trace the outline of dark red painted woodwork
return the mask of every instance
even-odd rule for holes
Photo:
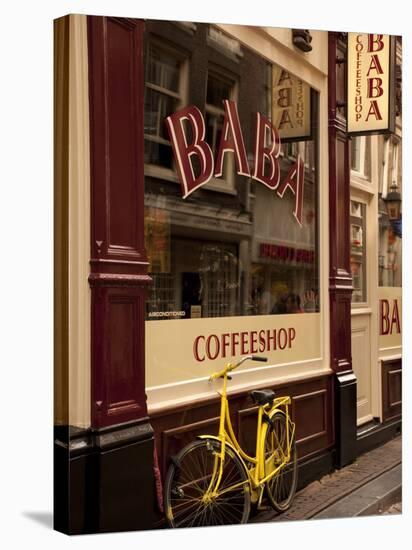
[[[109,260],[122,262],[122,267],[131,273],[135,272],[136,265],[123,262],[145,262],[143,221],[144,205],[143,153],[144,149],[143,132],[143,95],[144,91],[143,74],[142,41],[143,25],[142,21],[102,17],[88,17],[89,45],[89,94],[90,98],[92,201],[91,254],[93,271],[101,269],[95,265]]]
[[[147,416],[144,367],[144,328],[146,289],[149,281],[144,243],[143,97],[144,92],[142,50],[143,21],[105,17],[88,17],[89,81],[91,168],[91,271],[89,279],[92,295],[91,305],[92,309],[92,424],[95,429],[137,419]]]
[[[383,417],[383,421],[400,417],[402,413],[402,360],[400,359],[392,360],[382,361],[382,401],[383,409],[382,413]]]
[[[92,423],[95,428],[121,423],[142,417],[147,415],[144,384],[144,319],[145,290],[136,286],[124,287],[92,285]]]
[[[352,370],[351,357],[351,308],[352,278],[350,270],[350,234],[349,219],[350,185],[350,172],[349,143],[346,132],[346,123],[343,105],[345,96],[346,76],[346,63],[337,63],[337,59],[346,59],[346,42],[340,33],[329,32],[328,68],[329,72],[328,81],[329,144],[329,219],[330,253],[329,276],[331,364],[336,373]]]

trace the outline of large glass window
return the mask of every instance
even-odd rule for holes
[[[195,89],[197,98],[204,96],[204,104],[194,103],[201,112],[205,122],[205,138],[216,160],[225,115],[223,99],[236,100],[251,176],[236,174],[234,152],[225,152],[223,176],[212,180],[183,199],[179,184],[169,179],[146,177],[145,208],[146,247],[153,281],[147,302],[147,320],[193,319],[238,316],[299,314],[319,312],[318,185],[317,119],[317,95],[313,92],[311,120],[314,127],[310,139],[285,142],[278,153],[279,171],[279,186],[274,190],[253,178],[257,111],[270,120],[270,63],[249,51],[234,81],[223,68],[209,67],[203,72],[191,65],[189,89]],[[180,104],[179,74],[181,62],[156,47],[147,59],[146,80],[146,162],[173,167],[171,146],[164,134],[164,118]],[[297,179],[297,159],[303,172],[303,186],[298,190],[289,184],[281,195],[277,191],[288,177]],[[270,151],[272,135],[267,130],[263,146]],[[216,182],[231,186],[231,194],[222,193]],[[264,172],[270,175],[271,165],[266,152]],[[300,222],[295,218],[298,198],[301,202]],[[196,158],[193,154],[192,170],[197,176]],[[186,140],[194,139],[190,132]],[[189,95],[187,105],[192,103]]]

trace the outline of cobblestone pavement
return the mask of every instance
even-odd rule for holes
[[[391,506],[386,510],[382,512],[382,515],[392,515],[401,514],[402,512],[402,502],[397,502]]]
[[[252,523],[263,522],[287,521],[309,519],[335,502],[392,468],[401,463],[401,435],[379,447],[362,455],[353,463],[322,478],[318,481],[313,482],[297,493],[290,509],[282,514],[278,514],[269,508],[257,514],[251,521]]]

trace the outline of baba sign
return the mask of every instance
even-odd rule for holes
[[[394,77],[395,57],[394,36],[379,34],[371,34],[349,33],[348,38],[347,119],[348,133],[362,135],[370,133],[385,133],[394,131]]]
[[[282,182],[281,180],[279,157],[281,149],[281,142],[278,129],[265,117],[258,112],[255,118],[255,140],[253,169],[249,166],[240,122],[236,102],[227,99],[223,101],[225,112],[220,142],[215,159],[211,147],[205,140],[206,128],[202,113],[195,105],[188,106],[168,116],[165,120],[172,146],[178,174],[184,199],[196,190],[207,184],[214,177],[222,177],[225,155],[230,152],[234,155],[237,174],[251,178],[261,183],[282,198],[287,191],[292,193],[295,197],[293,214],[298,224],[302,226],[304,179],[304,164],[302,158],[298,155]],[[196,172],[193,159],[196,158]]]

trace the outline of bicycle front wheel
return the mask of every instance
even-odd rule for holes
[[[199,440],[191,443],[182,449],[172,461],[165,480],[164,495],[166,517],[169,526],[175,528],[246,523],[250,510],[250,491],[248,477],[242,464],[232,449],[226,446],[221,481],[215,494],[211,490],[217,477],[221,461],[219,456],[221,445],[219,441],[211,440]]]
[[[270,503],[275,510],[279,512],[284,512],[289,508],[293,500],[297,486],[297,453],[295,437],[289,442],[290,450],[290,459],[274,476],[267,481],[266,486],[266,490]],[[265,475],[267,475],[282,464],[288,455],[287,431],[286,416],[283,411],[277,410],[271,418],[271,425],[269,425],[267,430],[264,443],[265,463]],[[291,437],[292,431],[291,424],[289,420],[289,437]]]

